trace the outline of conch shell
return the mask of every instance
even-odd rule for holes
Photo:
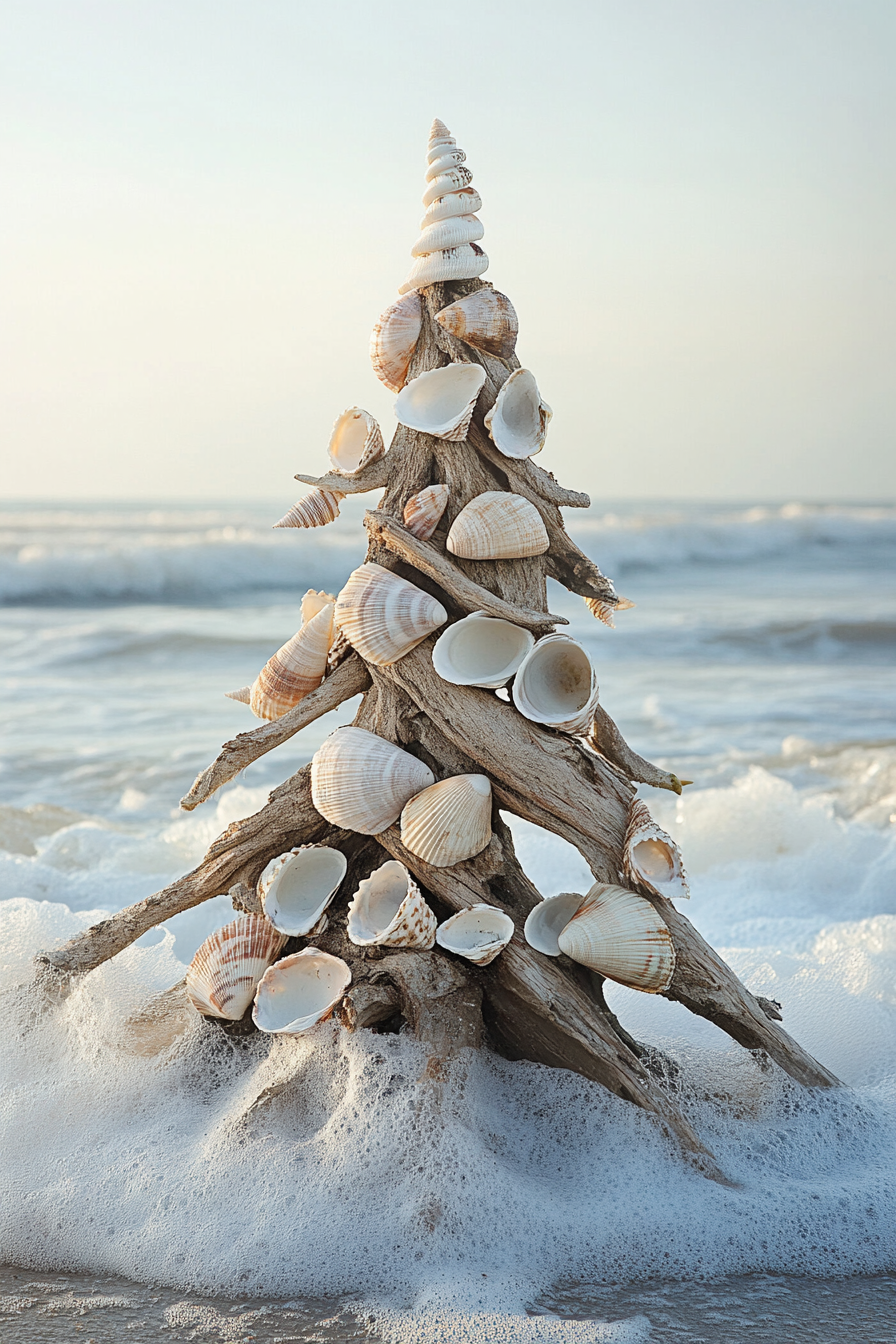
[[[534,376],[527,369],[518,369],[504,382],[490,411],[486,414],[484,423],[496,447],[506,456],[514,458],[527,458],[540,452],[544,445],[548,424],[553,415],[551,409],[541,398]]]
[[[437,282],[478,277],[488,268],[488,258],[477,242],[483,235],[482,225],[473,213],[481,207],[481,199],[471,187],[472,173],[464,165],[465,155],[442,122],[435,119],[430,132],[426,186],[422,202],[427,209],[421,225],[422,233],[412,251],[415,262],[400,294],[419,289]]]
[[[405,804],[416,794],[435,781],[432,772],[424,763],[387,740],[357,726],[339,728],[327,738],[315,754],[311,763],[311,788],[313,805],[323,817],[334,825],[362,834],[378,834],[397,820]]]
[[[337,626],[366,661],[379,666],[386,666],[396,662],[447,620],[447,611],[437,600],[398,575],[373,562],[368,562],[353,571],[336,600],[335,617]]]
[[[513,356],[519,327],[517,315],[509,298],[485,283],[482,288],[443,308],[436,316],[436,321],[453,336],[506,361]]]
[[[412,798],[405,806],[401,814],[401,840],[408,850],[433,867],[449,867],[479,853],[488,845],[492,834],[491,823],[492,805],[490,780],[485,775],[471,774],[451,777],[433,784]]]
[[[301,951],[282,959],[268,969],[258,986],[252,1017],[259,1030],[274,1034],[299,1034],[309,1030],[330,1015],[343,996],[351,981],[351,970],[343,960],[313,947],[306,947]]]
[[[477,904],[454,915],[438,927],[435,937],[438,945],[480,966],[486,966],[495,959],[510,941],[514,932],[514,922],[504,911],[486,904]]]
[[[271,720],[279,718],[319,685],[325,674],[328,654],[334,631],[334,604],[330,601],[301,626],[299,631],[275,653],[258,675],[251,689],[250,706],[256,717]]]
[[[370,356],[375,374],[390,390],[396,393],[404,386],[422,326],[422,301],[420,295],[415,291],[402,297],[385,310],[375,325],[370,340]]]
[[[339,514],[339,503],[345,498],[345,494],[335,491],[327,491],[314,487],[283,516],[279,521],[274,524],[274,528],[302,528],[323,526],[334,520]]]
[[[561,893],[554,896],[546,898],[536,905],[527,917],[524,927],[524,936],[531,947],[545,955],[557,957],[562,955],[558,940],[560,934],[587,899],[579,893]]]
[[[519,667],[512,689],[513,700],[518,710],[529,719],[575,735],[589,732],[598,699],[598,687],[594,670],[586,650],[567,635],[551,634],[538,641]]]
[[[558,939],[559,949],[577,962],[625,985],[651,993],[662,993],[668,988],[674,972],[675,953],[668,927],[650,902],[628,890],[614,885],[597,883],[589,891],[583,903],[560,933]]]
[[[408,499],[403,512],[404,524],[412,534],[422,540],[428,540],[434,532],[443,515],[449,499],[449,486],[442,484],[435,484],[422,490]]]
[[[530,632],[504,619],[491,617],[482,612],[476,612],[449,626],[436,642],[432,654],[433,666],[441,678],[455,685],[472,685],[492,689],[504,686],[515,673],[536,641]]]
[[[466,437],[475,405],[486,378],[485,370],[478,364],[453,363],[445,367],[428,371],[420,375],[405,386],[396,399],[394,410],[398,422],[410,428],[453,442],[462,442]]]
[[[335,895],[347,871],[347,860],[339,850],[323,845],[305,845],[291,850],[271,860],[258,879],[258,893],[266,915],[272,925],[284,934],[292,936],[308,935],[315,927]]]
[[[186,977],[186,993],[194,1007],[203,1015],[236,1021],[242,1018],[252,1001],[258,984],[267,969],[282,949],[287,939],[263,916],[252,914],[241,916],[210,935],[198,949],[190,964]]]
[[[430,950],[434,943],[436,935],[436,918],[404,865],[391,859],[361,882],[349,905],[347,932],[350,941],[361,946],[376,945]]]
[[[624,845],[623,858],[623,870],[626,877],[634,884],[643,886],[653,894],[670,898],[690,898],[690,892],[679,848],[673,839],[653,820],[645,803],[636,798],[632,804]]]
[[[542,554],[549,549],[549,538],[543,521],[537,508],[522,496],[504,491],[488,491],[470,501],[455,519],[448,534],[446,545],[449,552],[466,559],[517,559]]]
[[[328,454],[335,473],[346,476],[353,476],[385,453],[384,441],[377,421],[363,409],[353,406],[342,413],[334,423],[328,447]]]

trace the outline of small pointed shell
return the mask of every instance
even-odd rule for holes
[[[586,900],[580,893],[561,893],[543,900],[533,908],[526,920],[524,927],[524,935],[528,944],[538,951],[545,955],[556,957],[562,955],[558,940],[559,935]]]
[[[410,428],[450,441],[462,441],[466,436],[475,405],[485,381],[485,371],[480,365],[453,363],[445,367],[428,371],[409,382],[399,394],[395,403],[395,414],[400,423]]]
[[[404,385],[422,327],[422,301],[420,295],[414,291],[397,300],[382,315],[374,327],[370,340],[370,356],[374,371],[379,379],[393,392],[399,392]]]
[[[258,675],[251,689],[250,707],[257,717],[269,720],[279,718],[319,685],[326,671],[327,657],[333,634],[333,604],[329,603],[303,625],[296,635],[275,653]]]
[[[334,897],[347,871],[347,860],[339,850],[324,845],[306,845],[291,850],[271,860],[258,879],[258,893],[267,917],[275,928],[290,936],[310,935]]]
[[[339,514],[339,504],[346,496],[341,492],[321,490],[315,487],[301,500],[296,503],[273,527],[278,528],[302,528],[323,526],[334,520]]]
[[[480,220],[474,215],[459,215],[426,226],[412,249],[411,256],[416,257],[425,256],[437,251],[456,248],[468,243],[476,242],[484,236],[484,228]]]
[[[625,838],[623,856],[623,872],[632,883],[641,885],[654,894],[670,898],[690,898],[690,892],[680,852],[675,842],[653,819],[643,801],[634,799]]]
[[[514,932],[514,922],[504,911],[486,904],[477,904],[456,914],[440,925],[436,933],[436,942],[446,950],[461,956],[477,965],[484,966],[493,961],[510,941]]]
[[[328,454],[335,472],[341,475],[353,476],[384,454],[385,448],[379,425],[369,413],[359,407],[351,407],[342,413],[335,422],[328,446]]]
[[[233,691],[225,693],[226,698],[246,704],[251,704],[251,686],[246,686]]]
[[[351,970],[343,960],[312,947],[307,948],[280,960],[268,969],[258,986],[252,1017],[259,1030],[269,1033],[295,1035],[309,1030],[330,1015],[343,996],[351,981]]]
[[[337,599],[335,613],[336,625],[365,660],[378,666],[387,666],[396,662],[447,620],[447,611],[436,599],[394,573],[370,561],[353,571]]]
[[[438,198],[429,205],[420,224],[421,230],[443,220],[467,214],[472,214],[482,208],[482,199],[474,188],[467,186],[461,190]]]
[[[485,287],[447,306],[436,315],[436,319],[443,328],[456,338],[505,360],[510,359],[514,352],[518,330],[518,319],[512,304],[507,297],[489,286]]]
[[[315,754],[311,764],[311,788],[314,807],[328,822],[360,834],[377,834],[395,822],[409,799],[434,781],[434,776],[425,764],[387,740],[363,729],[352,726],[337,730],[329,736]]]
[[[496,447],[506,456],[514,458],[527,458],[540,452],[544,445],[548,424],[552,416],[551,408],[541,399],[535,378],[529,370],[519,369],[512,373],[501,388],[494,404],[485,417],[485,425]]]
[[[449,531],[446,544],[449,552],[466,559],[516,559],[542,554],[549,549],[549,538],[540,514],[535,506],[521,496],[503,491],[490,491],[475,497],[458,515]]]
[[[674,949],[668,927],[649,901],[624,888],[598,883],[592,887],[580,908],[558,936],[559,948],[577,962],[630,987],[653,993],[665,992],[671,982],[675,964]]]
[[[492,689],[506,685],[535,643],[534,636],[528,631],[508,621],[477,612],[451,625],[437,640],[432,653],[433,666],[442,679],[456,685],[472,685]]]
[[[407,849],[433,867],[450,867],[481,852],[490,842],[492,805],[490,780],[485,776],[473,774],[451,777],[429,786],[410,800],[401,812],[401,840]]]
[[[320,590],[308,589],[303,596],[300,605],[301,621],[303,626],[329,604],[335,604],[337,598],[333,594]]]
[[[203,1015],[236,1021],[242,1018],[252,1001],[258,984],[270,964],[275,960],[287,939],[262,916],[251,914],[240,917],[218,930],[203,942],[193,958],[186,976],[186,993],[194,1007]]]
[[[529,719],[571,733],[584,733],[589,730],[598,699],[598,688],[594,670],[586,650],[568,635],[551,634],[538,641],[519,667],[512,690],[513,700],[518,710]]]
[[[402,294],[429,286],[436,283],[478,277],[487,270],[489,263],[488,255],[474,241],[448,249],[439,250],[417,257],[405,282],[398,292]]]
[[[434,532],[443,515],[449,499],[449,486],[442,484],[435,484],[424,489],[411,497],[404,506],[403,517],[404,524],[412,534],[422,540],[428,540]]]
[[[394,860],[385,863],[361,883],[349,905],[347,931],[350,941],[361,946],[376,945],[430,950],[436,940],[436,918],[404,865]]]

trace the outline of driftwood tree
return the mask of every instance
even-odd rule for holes
[[[436,1078],[459,1051],[488,1042],[511,1056],[577,1071],[652,1114],[708,1176],[725,1178],[669,1090],[663,1056],[632,1039],[605,1003],[600,975],[568,959],[543,957],[525,942],[521,925],[540,897],[518,862],[502,810],[554,832],[577,847],[598,882],[623,882],[622,847],[637,782],[681,793],[681,781],[633,753],[602,706],[596,709],[588,732],[578,737],[533,723],[494,691],[444,682],[432,667],[433,634],[391,665],[373,665],[348,648],[318,687],[280,717],[227,743],[181,802],[186,810],[199,806],[253,761],[355,695],[363,695],[355,722],[423,759],[438,779],[464,772],[489,776],[495,804],[491,843],[475,857],[448,867],[432,867],[405,848],[397,824],[372,837],[337,829],[313,807],[308,765],[275,790],[262,811],[227,828],[196,869],[148,899],[111,916],[38,960],[42,982],[57,992],[119,952],[151,927],[221,892],[230,892],[237,910],[259,910],[256,881],[270,859],[294,846],[321,842],[342,849],[350,865],[341,893],[352,894],[360,880],[390,857],[405,863],[440,918],[481,902],[499,907],[512,916],[517,932],[500,957],[482,970],[445,953],[356,947],[345,935],[346,894],[337,897],[327,930],[313,942],[349,963],[353,981],[337,1013],[348,1031],[402,1019],[428,1049],[427,1075]],[[366,513],[367,559],[408,579],[441,601],[452,621],[478,611],[507,620],[541,637],[566,622],[547,611],[546,577],[582,596],[607,624],[620,601],[611,583],[567,535],[560,509],[589,507],[588,496],[565,488],[529,458],[507,457],[494,444],[484,422],[507,378],[521,366],[510,348],[502,357],[447,330],[436,318],[449,304],[484,289],[482,250],[466,244],[423,256],[415,268],[423,318],[406,379],[452,364],[481,366],[485,380],[464,440],[456,443],[399,424],[388,451],[354,473],[296,477],[324,493],[384,492],[377,508]],[[716,1025],[808,1087],[834,1087],[838,1080],[783,1031],[778,1004],[753,996],[669,899],[641,890],[666,920],[675,950],[675,971],[665,994]],[[465,504],[485,492],[510,492],[532,503],[547,531],[549,550],[525,559],[460,559],[446,551],[446,534]],[[449,487],[448,507],[435,532],[424,541],[402,522],[408,499],[435,482]],[[467,169],[442,165],[438,200],[459,195],[468,217],[478,206]],[[451,152],[448,134],[437,121],[430,144]],[[444,280],[445,264],[467,278]]]

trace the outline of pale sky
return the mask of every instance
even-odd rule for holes
[[[896,1],[881,0],[489,0],[463,6],[363,0],[4,0],[0,12],[2,300],[0,497],[281,497],[295,471],[324,471],[331,421],[353,403],[371,410],[391,437],[393,396],[375,379],[366,353],[371,325],[405,278],[420,220],[427,128],[439,115],[465,150],[481,197],[489,280],[511,297],[522,321],[517,352],[555,411],[541,464],[595,496],[875,499],[896,497],[896,337],[894,333],[894,134]]]

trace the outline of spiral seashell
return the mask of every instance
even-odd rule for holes
[[[251,686],[245,686],[234,691],[225,693],[226,698],[239,702],[249,704],[251,703]]]
[[[474,215],[459,215],[442,221],[438,221],[426,226],[417,242],[412,249],[412,257],[424,256],[437,251],[454,249],[468,243],[476,242],[484,236],[484,229],[480,220]]]
[[[337,626],[366,661],[379,666],[388,666],[401,658],[447,620],[447,611],[437,600],[398,575],[373,562],[367,562],[353,572],[336,600],[335,617]]]
[[[326,671],[327,657],[333,634],[333,604],[329,603],[300,628],[292,638],[275,653],[258,675],[251,689],[250,706],[256,717],[269,720],[279,718],[319,685]]]
[[[478,277],[488,268],[489,259],[477,243],[473,242],[418,256],[400,293],[424,288],[436,283]]]
[[[481,966],[490,964],[511,940],[515,927],[512,920],[504,911],[486,904],[477,904],[454,915],[437,928],[436,941],[443,948]]]
[[[407,849],[432,867],[450,867],[481,852],[488,845],[492,834],[491,823],[492,805],[490,780],[484,775],[472,774],[451,777],[433,784],[412,798],[405,806],[401,814],[401,840]]]
[[[512,373],[501,388],[494,404],[485,417],[484,423],[496,447],[506,456],[513,458],[527,458],[540,452],[544,445],[548,424],[552,416],[551,408],[541,399],[535,378],[529,370],[519,369]]]
[[[678,844],[653,820],[645,803],[636,798],[632,804],[623,850],[623,872],[632,883],[643,886],[653,894],[670,898],[687,899],[691,896]]]
[[[516,559],[542,554],[549,549],[549,539],[541,515],[535,506],[521,496],[503,491],[489,491],[474,497],[456,517],[448,534],[446,545],[449,552],[466,559]]]
[[[470,186],[433,202],[426,210],[419,227],[424,229],[435,223],[462,215],[470,215],[482,208],[482,200],[478,193]]]
[[[422,299],[415,290],[401,298],[387,308],[375,325],[370,340],[370,356],[375,374],[390,390],[397,393],[404,386],[422,326]]]
[[[403,511],[404,524],[412,534],[422,540],[428,540],[433,534],[443,515],[449,499],[449,486],[442,484],[435,484],[424,489],[411,497],[407,502]]]
[[[209,936],[202,944],[191,961],[186,977],[186,993],[194,1007],[203,1015],[236,1021],[242,1018],[252,1001],[259,982],[286,942],[286,937],[275,929],[264,916],[251,914],[241,916]]]
[[[451,625],[437,640],[432,653],[433,666],[441,678],[455,685],[472,685],[492,689],[504,686],[515,673],[536,641],[530,632],[503,619],[490,617],[485,613],[477,612]]]
[[[443,308],[436,316],[436,320],[447,332],[466,343],[508,361],[513,355],[519,328],[517,315],[509,299],[486,284],[480,289]]]
[[[314,617],[328,604],[335,604],[337,598],[333,594],[320,590],[308,589],[303,596],[300,608],[302,625],[304,625]]]
[[[351,970],[343,960],[313,947],[306,947],[301,951],[282,959],[269,968],[258,985],[252,1017],[259,1030],[273,1034],[302,1034],[329,1017],[344,995],[352,979]]]
[[[551,634],[538,641],[519,667],[512,689],[513,700],[518,710],[530,720],[570,733],[581,734],[589,730],[598,698],[596,675],[586,650],[568,635]]]
[[[618,886],[597,883],[591,888],[579,909],[560,933],[558,939],[559,949],[577,962],[625,985],[651,993],[662,993],[668,988],[674,972],[675,953],[668,927],[648,900]]]
[[[543,900],[534,907],[527,918],[524,927],[524,935],[528,944],[538,951],[545,955],[556,957],[562,955],[558,940],[559,935],[587,899],[578,893],[561,893]]]
[[[625,598],[618,596],[615,605],[609,603],[599,598],[584,598],[585,603],[592,615],[610,628],[615,628],[614,613],[634,608],[636,604]]]
[[[311,765],[311,788],[313,805],[323,817],[334,825],[362,834],[378,834],[397,820],[405,804],[416,794],[434,782],[432,771],[415,757],[385,739],[363,729],[352,726],[339,729],[330,735],[314,755]]]
[[[485,371],[480,365],[453,363],[448,366],[423,373],[406,385],[396,399],[394,410],[399,422],[407,427],[453,442],[459,442],[465,439],[477,399],[485,381]]]
[[[334,470],[339,475],[353,476],[374,461],[383,456],[385,448],[379,425],[369,413],[359,407],[351,407],[342,413],[335,422],[328,446],[328,454]]]
[[[286,935],[297,936],[310,934],[333,899],[347,871],[347,860],[339,850],[323,845],[305,845],[286,852],[270,861],[258,879],[258,894],[267,917],[273,926]]]
[[[361,883],[349,905],[347,932],[350,941],[361,946],[377,945],[428,950],[435,944],[437,919],[404,865],[393,860],[385,863]]]
[[[415,262],[407,279],[399,291],[402,295],[438,282],[474,278],[482,274],[488,268],[488,258],[477,242],[483,235],[482,225],[473,213],[481,207],[481,199],[471,187],[472,173],[465,165],[466,156],[441,122],[435,121],[431,130],[427,157],[426,184],[423,201],[426,212],[421,227],[423,231],[412,251]]]
[[[299,528],[323,526],[334,520],[339,514],[339,502],[346,497],[341,492],[321,490],[315,487],[301,500],[296,503],[273,527],[278,528]]]

